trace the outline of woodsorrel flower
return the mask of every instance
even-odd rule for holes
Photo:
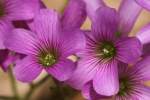
[[[68,81],[69,84],[73,87],[77,89],[81,89],[83,85],[87,82],[91,80],[93,80],[93,86],[96,91],[100,94],[109,96],[117,93],[119,89],[118,73],[118,69],[117,66],[119,62],[128,63],[132,63],[138,60],[142,53],[142,46],[138,38],[134,37],[128,37],[128,36],[121,33],[119,25],[120,25],[120,17],[118,13],[113,9],[106,7],[102,7],[98,9],[95,13],[92,24],[92,28],[91,32],[87,32],[86,41],[86,46],[81,55],[80,60],[78,63],[78,67],[74,74],[72,76]],[[125,30],[130,27],[124,27]]]
[[[150,79],[150,70],[149,72],[150,66],[149,64],[150,60],[150,55],[149,57],[145,57],[145,58],[138,62],[132,67],[128,67],[128,65],[122,64],[120,64],[118,65],[119,69],[119,86],[120,84],[119,92],[113,96],[111,97],[106,97],[102,96],[95,92],[95,91],[92,86],[92,82],[87,83],[82,90],[83,95],[86,99],[91,100],[103,100],[105,98],[105,100],[107,100],[106,98],[113,98],[113,100],[149,100],[150,98],[150,87],[146,86],[144,83]]]
[[[67,58],[67,57],[76,53],[80,50],[81,45],[78,44],[82,42],[84,38],[83,34],[79,31],[74,32],[74,34],[70,34],[69,32],[64,32],[62,31],[61,22],[58,15],[55,11],[46,9],[42,9],[37,15],[34,20],[33,24],[36,28],[35,30],[35,27],[33,32],[22,29],[15,29],[6,42],[6,46],[11,50],[27,55],[24,59],[17,63],[14,69],[14,74],[17,79],[24,82],[29,82],[35,79],[41,72],[44,69],[50,74],[60,81],[63,81],[69,78],[75,68],[75,63],[68,59]]]

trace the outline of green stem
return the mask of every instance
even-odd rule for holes
[[[46,76],[38,82],[34,84],[32,83],[29,85],[30,87],[29,91],[28,91],[23,100],[30,100],[32,95],[37,88],[47,81],[47,79],[51,76],[48,75]]]
[[[14,92],[14,98],[15,96],[16,100],[19,100],[19,93],[18,93],[16,81],[13,75],[13,73],[11,67],[10,67],[8,71],[8,72],[10,79],[12,90],[13,94]]]
[[[61,87],[61,83],[60,85],[59,81],[57,81],[57,80],[53,78],[53,80],[55,84],[57,89],[58,89],[60,98],[62,99],[60,100],[66,100],[65,97],[64,90],[63,92],[63,87]]]

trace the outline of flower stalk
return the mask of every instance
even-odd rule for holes
[[[34,84],[32,83],[29,85],[30,87],[29,91],[28,91],[23,100],[30,100],[32,95],[37,88],[39,87],[48,80],[50,76],[48,75],[46,76],[38,82]]]
[[[12,68],[13,65],[10,65],[10,67],[8,71],[8,72],[10,79],[12,91],[14,94],[13,94],[16,100],[19,100],[20,96],[19,98],[19,94],[17,88],[17,84],[15,79],[13,75]]]

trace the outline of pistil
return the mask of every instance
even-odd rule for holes
[[[56,58],[53,54],[49,53],[43,55],[41,55],[39,61],[44,67],[48,67],[51,66],[56,63]]]

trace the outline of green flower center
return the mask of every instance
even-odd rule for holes
[[[56,63],[56,57],[52,54],[48,53],[48,54],[41,55],[39,61],[44,67],[48,67]]]
[[[2,17],[5,13],[4,5],[3,4],[1,0],[0,1],[0,17]]]
[[[110,58],[115,56],[116,52],[116,50],[113,44],[114,43],[108,42],[103,42],[100,47],[100,50],[103,58]]]
[[[123,78],[119,80],[120,84],[120,86],[119,90],[118,95],[122,96],[126,95],[131,88],[131,85],[128,78]]]

